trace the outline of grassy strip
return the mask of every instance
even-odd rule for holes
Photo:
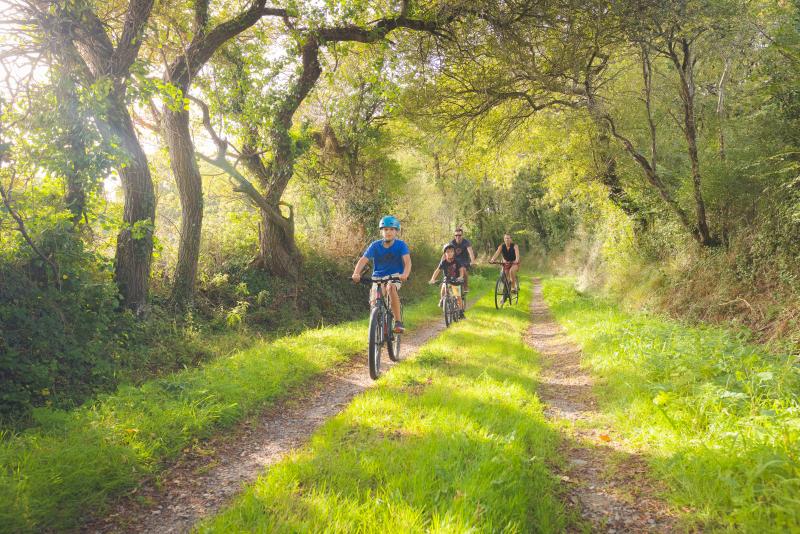
[[[61,530],[74,527],[86,511],[95,511],[110,497],[131,488],[146,475],[158,472],[164,461],[174,457],[197,440],[205,438],[286,395],[288,391],[366,348],[367,322],[363,320],[289,336],[270,342],[257,342],[247,349],[204,365],[145,383],[138,387],[126,386],[70,412],[51,409],[36,409],[37,426],[16,434],[4,433],[0,438],[0,531],[15,532],[49,529]],[[427,298],[406,308],[406,322],[412,326],[440,314],[437,291],[432,290]]]
[[[710,529],[756,532],[800,531],[800,372],[796,357],[769,355],[764,348],[746,344],[744,337],[720,328],[692,327],[659,317],[622,312],[612,303],[579,295],[568,280],[546,280],[543,294],[556,318],[583,347],[585,361],[602,380],[601,393],[605,410],[613,415],[619,431],[651,452],[658,473],[671,484],[673,500],[696,510],[694,517]]]
[[[554,456],[557,437],[547,426],[535,391],[538,367],[535,355],[520,338],[529,323],[529,293],[525,291],[517,308],[495,311],[490,294],[477,302],[466,318],[423,347],[416,358],[395,368],[375,388],[357,397],[343,413],[328,422],[315,435],[310,444],[270,469],[229,508],[200,526],[199,532],[562,532],[565,522],[563,509],[554,495],[555,483],[544,462]]]

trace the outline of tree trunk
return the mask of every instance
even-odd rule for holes
[[[63,140],[71,167],[65,172],[66,190],[64,199],[67,209],[71,212],[73,225],[78,225],[86,209],[85,178],[82,174],[86,163],[86,148],[84,139],[83,120],[79,112],[79,104],[74,82],[68,75],[62,75],[56,94],[58,110],[67,132]]]
[[[670,57],[680,74],[680,86],[679,91],[683,105],[684,117],[684,133],[691,165],[692,182],[695,205],[697,241],[704,246],[712,246],[717,243],[716,239],[712,238],[708,226],[704,200],[702,194],[701,177],[697,144],[697,133],[694,109],[694,100],[695,90],[693,76],[693,71],[695,59],[691,52],[691,44],[685,39],[680,42],[682,53],[682,61],[672,48]]]
[[[622,186],[617,172],[616,159],[611,148],[611,142],[609,132],[609,126],[605,120],[605,114],[597,100],[594,90],[591,73],[587,73],[584,85],[586,93],[586,101],[589,114],[599,132],[598,138],[601,163],[601,181],[608,191],[607,195],[610,201],[630,217],[637,216],[640,210]]]
[[[105,136],[112,142],[118,142],[128,159],[118,169],[124,194],[123,227],[118,235],[116,254],[115,279],[123,299],[123,304],[138,314],[142,314],[147,303],[149,287],[149,279],[153,246],[153,234],[155,214],[155,197],[153,184],[146,156],[139,142],[130,116],[124,100],[124,90],[116,89],[107,97],[107,128],[103,128]]]
[[[284,277],[296,278],[301,260],[301,256],[295,242],[293,215],[285,219],[288,224],[277,224],[272,215],[261,209],[261,221],[259,225],[259,255],[255,263],[264,268],[274,275]],[[275,210],[280,211],[280,207],[276,206]]]
[[[165,105],[163,116],[163,126],[170,157],[170,164],[177,185],[181,207],[181,228],[177,263],[175,270],[170,303],[177,309],[183,309],[192,302],[199,258],[203,212],[203,201],[202,180],[197,163],[189,126],[189,114],[186,110],[172,111]]]

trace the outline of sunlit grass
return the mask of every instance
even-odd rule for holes
[[[555,483],[544,463],[554,456],[557,437],[546,424],[535,390],[538,367],[536,355],[522,342],[522,333],[528,325],[529,295],[526,291],[515,308],[495,311],[491,295],[480,300],[464,320],[422,348],[417,358],[397,366],[375,388],[357,397],[344,412],[327,423],[314,437],[310,444],[275,466],[223,513],[201,525],[200,532],[559,532],[564,528],[564,513],[554,494]]]
[[[198,440],[209,436],[285,396],[294,388],[355,354],[366,350],[367,321],[361,320],[270,341],[258,341],[248,348],[199,367],[147,382],[137,387],[128,385],[70,412],[39,408],[35,414],[37,426],[17,434],[5,433],[0,440],[0,531],[14,532],[73,528],[85,513],[98,511],[109,498],[131,488],[144,477],[158,472],[165,462]],[[432,289],[428,298],[406,308],[406,324],[412,327],[439,315],[437,292]]]
[[[744,335],[719,328],[689,326],[655,316],[624,313],[611,303],[578,295],[569,280],[546,280],[544,295],[555,317],[584,348],[584,361],[601,379],[600,391],[604,410],[613,415],[619,431],[651,453],[657,473],[670,484],[673,501],[693,509],[692,517],[711,529],[765,532],[800,531],[800,369],[794,356],[768,354],[763,348],[745,343]]]

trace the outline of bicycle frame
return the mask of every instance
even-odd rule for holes
[[[492,264],[499,264],[502,266],[495,291],[495,306],[499,309],[507,302],[513,305],[514,300],[518,298],[517,294],[512,293],[511,280],[509,274],[511,268],[514,264],[513,262],[503,261],[501,262],[489,262]],[[502,283],[502,297],[499,293],[499,288]]]
[[[386,286],[392,282],[400,282],[399,276],[392,276],[377,278],[373,277],[360,280],[363,284],[374,284],[374,296],[371,292],[370,299],[371,307],[368,352],[368,364],[370,375],[373,379],[377,379],[381,374],[380,363],[382,348],[386,342],[389,358],[394,361],[400,361],[400,335],[393,332],[392,325],[395,318],[392,311],[389,296],[386,291]]]

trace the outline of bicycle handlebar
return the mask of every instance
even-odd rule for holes
[[[384,277],[362,277],[359,281],[359,283],[364,284],[380,283],[397,282],[402,282],[399,276],[395,275],[392,275]]]

